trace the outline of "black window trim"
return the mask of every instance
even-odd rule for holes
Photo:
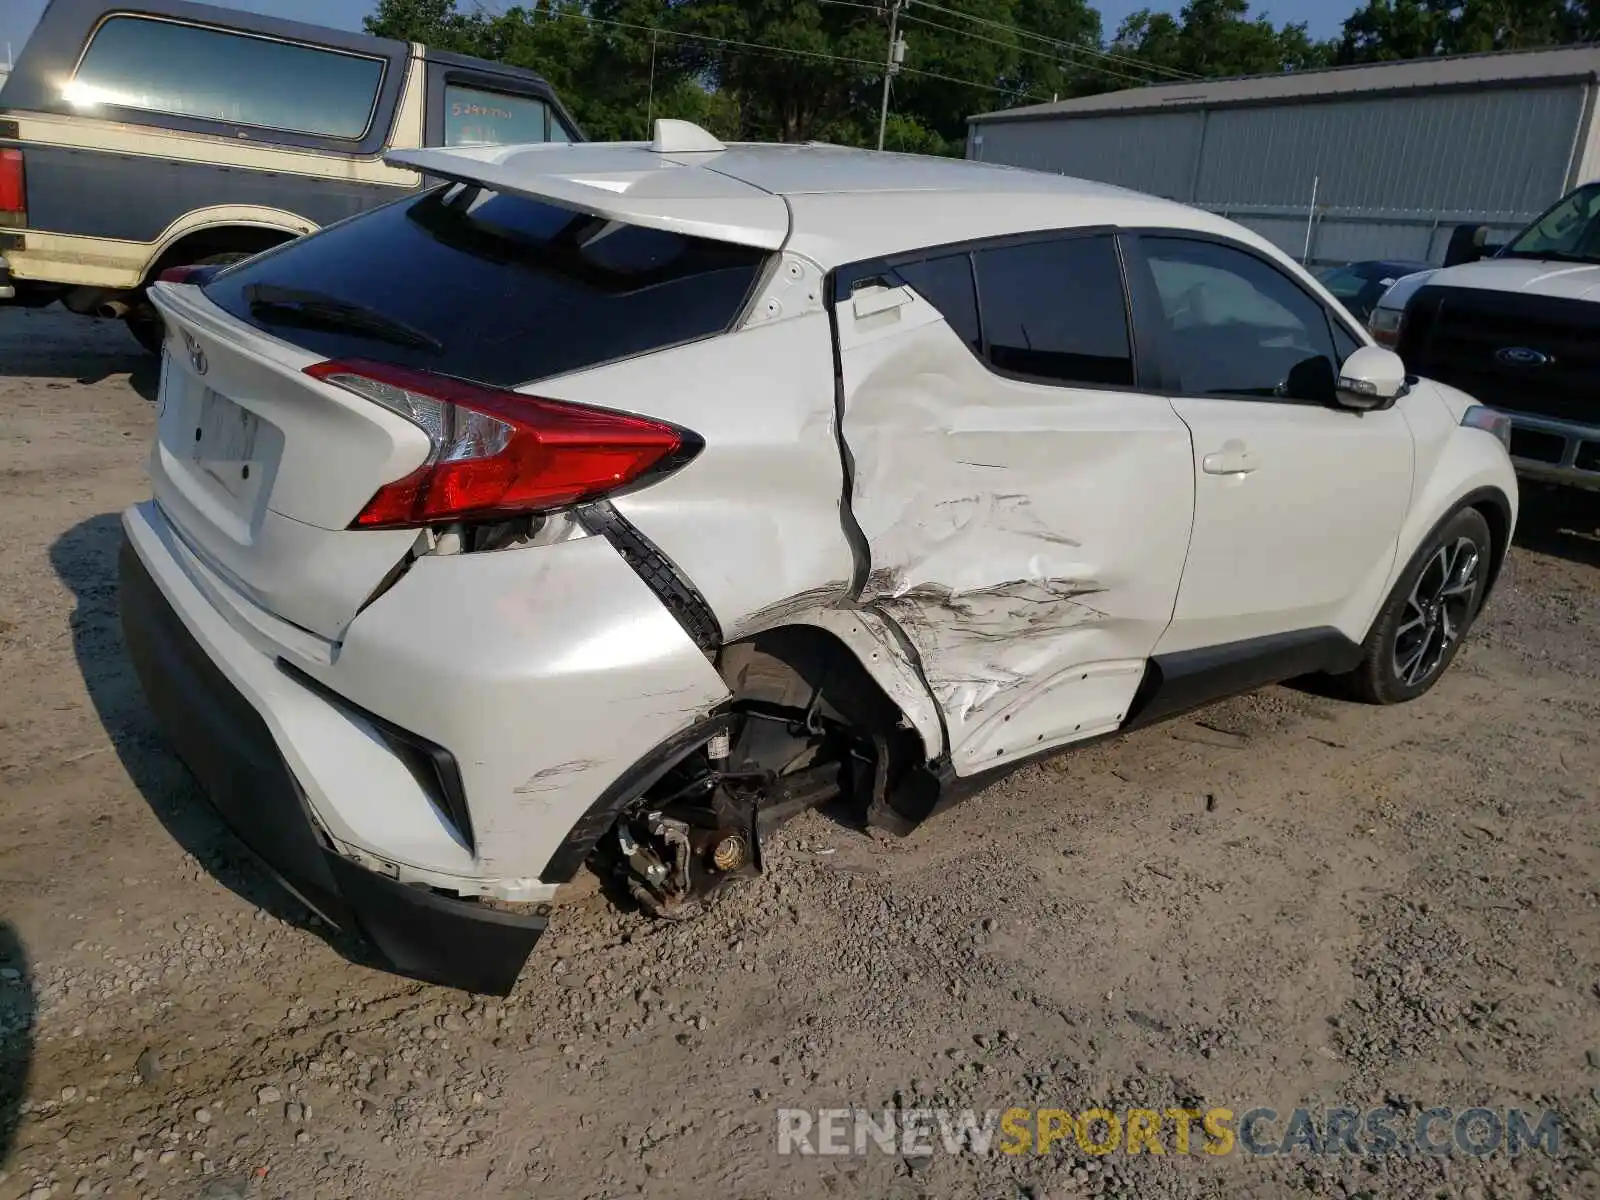
[[[258,30],[212,23],[173,15],[114,8],[101,15],[83,41],[69,78],[75,81],[96,39],[105,25],[116,19],[133,19],[200,30],[259,41],[270,42],[377,63],[380,71],[365,123],[360,133],[354,136],[207,117],[142,106],[103,104],[103,109],[125,113],[141,113],[200,127],[191,131],[204,132],[219,128],[241,131],[258,131],[272,135],[274,139],[307,139],[311,144],[335,143],[345,148],[362,147],[372,136],[380,114],[384,109],[393,62],[390,56],[378,51],[365,51],[298,39]],[[389,107],[399,109],[398,95]],[[400,72],[403,87],[405,72]]]
[[[1139,310],[1129,276],[1127,230],[1112,224],[1039,229],[920,247],[877,258],[848,263],[834,269],[828,291],[830,308],[849,299],[856,287],[875,280],[886,285],[914,287],[896,273],[899,266],[958,256],[965,256],[971,273],[982,353],[975,353],[963,337],[962,343],[985,370],[998,377],[1030,385],[1061,390],[1121,392],[1150,395],[1164,395],[1162,357],[1145,344],[1138,318]],[[1008,247],[1095,237],[1110,237],[1122,291],[1125,324],[1134,376],[1133,384],[1101,384],[1030,375],[999,368],[990,360],[987,327],[984,319],[980,277],[974,257],[979,253]],[[1147,313],[1145,329],[1153,331],[1160,327],[1149,324]]]
[[[1130,292],[1136,289],[1143,295],[1144,305],[1135,303],[1153,324],[1147,326],[1152,341],[1160,342],[1159,331],[1166,325],[1155,283],[1144,253],[1144,240],[1150,238],[1175,239],[1214,244],[1242,252],[1272,270],[1297,289],[1322,312],[1327,323],[1330,344],[1338,351],[1333,328],[1340,326],[1350,333],[1359,348],[1373,345],[1369,335],[1345,315],[1335,310],[1278,262],[1258,248],[1236,238],[1211,232],[1163,226],[1139,226],[1120,230],[1129,244],[1130,260],[1137,260],[1129,273]],[[1159,356],[1167,395],[1174,399],[1216,399],[1232,401],[1291,405],[1331,409],[1360,416],[1360,411],[1325,402],[1289,397],[1249,395],[1236,393],[1192,393],[1182,390],[1181,375],[1166,346],[1160,345]]]

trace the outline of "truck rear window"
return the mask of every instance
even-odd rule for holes
[[[740,314],[768,257],[763,250],[606,220],[543,202],[458,183],[380,208],[267,252],[213,278],[203,289],[211,300],[233,315],[283,340],[327,356],[381,359],[503,388],[727,332]]]
[[[324,48],[152,17],[114,15],[99,24],[71,82],[64,89],[65,98],[76,107],[115,106],[358,141],[369,128],[385,68],[385,60]]]

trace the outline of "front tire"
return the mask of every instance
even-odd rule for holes
[[[1347,679],[1359,700],[1386,705],[1411,701],[1429,691],[1453,661],[1478,614],[1492,564],[1492,536],[1484,516],[1474,508],[1458,510],[1431,534],[1409,563],[1379,613],[1364,644],[1362,662]]]
[[[139,345],[150,354],[159,356],[165,337],[165,326],[159,315],[148,302],[141,300],[123,319],[126,326]]]

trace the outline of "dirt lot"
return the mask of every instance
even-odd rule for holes
[[[794,824],[771,853],[774,870],[689,927],[620,914],[590,889],[562,910],[511,998],[494,1004],[385,975],[282,898],[214,820],[153,729],[119,644],[115,572],[119,509],[142,496],[155,371],[121,330],[54,313],[0,313],[0,856],[0,1196],[371,1197],[863,1196],[880,1197],[1600,1196],[1600,550],[1596,505],[1572,496],[1532,502],[1506,578],[1459,664],[1430,697],[1383,712],[1277,688],[1021,772],[903,841],[863,834],[815,813]],[[1046,1155],[779,1157],[777,1107],[1171,1108],[1384,1105],[1558,1109],[1564,1122],[1558,1155],[1357,1158],[1175,1155],[1090,1156],[1068,1138]]]

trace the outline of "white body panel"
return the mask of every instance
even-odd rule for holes
[[[871,572],[860,600],[892,617],[916,647],[930,688],[944,713],[955,770],[967,775],[1002,758],[1106,732],[1120,724],[1143,674],[1145,660],[1170,621],[1191,523],[1193,494],[1190,435],[1164,397],[1054,387],[1005,379],[984,368],[931,305],[913,294],[909,302],[856,318],[847,304],[838,308],[845,402],[843,430],[855,464],[852,509],[871,549]]]
[[[781,198],[717,171],[698,169],[703,160],[717,157],[694,151],[679,158],[654,152],[644,145],[561,143],[412,150],[389,154],[386,160],[449,178],[469,178],[503,191],[536,195],[622,221],[771,249],[782,247],[789,232],[789,212]]]
[[[1524,258],[1492,258],[1405,278],[1404,282],[1414,288],[1421,285],[1473,288],[1579,300],[1600,300],[1600,266]]]
[[[394,413],[302,374],[318,358],[249,328],[214,307],[196,287],[158,284],[151,292],[168,325],[168,352],[164,357],[157,436],[149,466],[155,498],[191,549],[267,611],[331,641],[343,627],[416,541],[415,531],[351,531],[348,527],[379,484],[413,471],[429,454],[424,431]]]
[[[543,396],[614,408],[631,408],[710,435],[705,449],[689,466],[653,486],[615,498],[614,507],[654,542],[698,588],[717,617],[726,640],[734,640],[780,620],[785,612],[839,600],[848,590],[854,561],[839,518],[844,476],[836,436],[831,331],[819,304],[815,312],[715,339],[541,383],[527,389]]]
[[[585,808],[629,766],[727,696],[720,677],[647,587],[602,538],[581,538],[536,551],[425,559],[353,622],[334,661],[295,654],[293,646],[261,647],[232,625],[185,567],[186,552],[153,503],[124,514],[126,533],[165,596],[214,662],[265,719],[325,832],[345,849],[403,869],[400,875],[463,892],[534,901],[554,892],[536,878]],[[362,720],[277,669],[279,655],[354,705],[446,747],[455,754],[472,807],[478,853],[469,854],[422,789]]]
[[[1357,642],[1366,629],[1345,627],[1351,596],[1376,571],[1386,574],[1394,561],[1398,534],[1412,491],[1413,450],[1410,432],[1399,408],[1360,414],[1313,405],[1189,397],[1173,399],[1173,406],[1193,432],[1195,467],[1194,529],[1172,625],[1157,650],[1164,653],[1221,645],[1254,637],[1333,626]]]
[[[1557,298],[1600,301],[1600,266],[1520,258],[1491,258],[1452,267],[1418,272],[1402,277],[1387,289],[1377,303],[1378,308],[1402,311],[1413,295],[1424,286],[1442,286],[1513,292]]]
[[[1223,234],[1260,251],[1333,307],[1336,302],[1277,250],[1228,221],[1149,197],[1029,172],[813,147],[746,147],[661,154],[635,145],[427,152],[400,160],[614,217],[782,249],[734,332],[522,386],[523,392],[673,421],[705,440],[692,462],[609,502],[707,601],[725,642],[789,623],[831,632],[881,686],[927,754],[964,776],[1119,727],[1154,656],[1329,626],[1358,642],[1421,539],[1464,497],[1493,488],[1515,508],[1515,481],[1503,447],[1489,434],[1459,425],[1468,398],[1424,382],[1392,409],[1361,414],[1301,404],[1211,399],[1025,383],[991,371],[916,291],[899,290],[826,309],[830,269],[900,251],[1029,230],[1124,225]],[[538,900],[554,890],[537,879],[581,816],[636,765],[731,698],[722,677],[638,571],[607,540],[572,527],[554,542],[449,554],[423,534],[348,529],[373,491],[424,462],[428,438],[403,418],[302,374],[314,357],[225,315],[193,288],[156,288],[173,330],[173,373],[151,469],[156,500],[125,515],[129,540],[184,625],[266,722],[329,840],[356,860],[464,894]],[[448,750],[459,764],[477,845],[470,851],[420,787],[340,699]],[[259,421],[250,486],[225,485],[192,451],[207,387]],[[277,668],[280,657],[317,682],[323,694]],[[186,333],[206,356],[205,373],[190,360]]]
[[[1499,493],[1508,501],[1513,530],[1519,513],[1519,493],[1513,468],[1503,446],[1488,432],[1460,426],[1461,415],[1476,403],[1469,395],[1446,385],[1423,379],[1403,402],[1403,411],[1414,438],[1416,469],[1411,497],[1399,536],[1400,554],[1372,606],[1373,611],[1404,568],[1411,554],[1443,516],[1454,510],[1463,498],[1488,489]]]

